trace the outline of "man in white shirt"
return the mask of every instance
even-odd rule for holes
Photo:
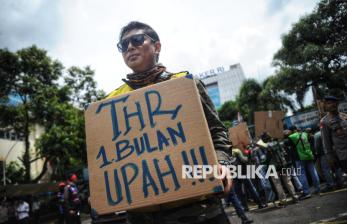
[[[22,199],[20,199],[17,204],[15,212],[16,216],[17,219],[19,223],[28,223],[29,219],[29,213],[30,209],[29,204]]]

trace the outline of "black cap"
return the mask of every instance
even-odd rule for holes
[[[326,101],[329,101],[338,102],[339,100],[337,97],[333,96],[328,96],[324,97],[325,102]]]

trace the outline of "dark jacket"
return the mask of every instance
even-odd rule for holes
[[[326,116],[322,118],[321,123],[322,139],[323,139],[324,148],[329,156],[333,154],[337,156],[339,160],[347,160],[347,121],[346,117],[341,114],[336,114],[338,115],[326,115]]]
[[[293,164],[295,164],[295,160],[296,161],[300,160],[299,156],[296,150],[296,148],[292,140],[287,137],[283,140],[283,147],[286,152],[286,157],[287,161],[289,161]]]
[[[80,209],[81,202],[79,196],[78,188],[77,187],[74,183],[71,182],[67,184],[64,190],[64,211],[67,212],[70,210],[79,211]]]
[[[287,161],[286,157],[286,153],[284,149],[279,142],[275,141],[273,141],[268,143],[267,153],[268,165],[273,165],[275,166],[277,170],[288,167],[292,163],[289,161]]]

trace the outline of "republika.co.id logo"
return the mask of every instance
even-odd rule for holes
[[[294,174],[299,175],[301,174],[301,169],[284,168],[280,171],[276,171],[276,167],[273,165],[266,166],[264,165],[246,165],[243,170],[241,165],[230,165],[226,166],[212,165],[182,165],[182,178],[184,179],[188,178],[189,179],[204,179],[208,176],[212,174],[217,179],[231,178],[232,179],[238,178],[239,179],[254,179],[257,177],[261,179],[268,179],[269,177],[278,178],[279,175],[285,175],[289,176]]]

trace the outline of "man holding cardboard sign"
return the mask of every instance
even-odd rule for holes
[[[131,22],[122,29],[117,47],[122,54],[125,64],[134,72],[122,80],[126,83],[109,94],[106,100],[90,106],[86,112],[86,121],[88,158],[91,180],[91,194],[92,206],[99,207],[101,211],[109,211],[99,199],[107,194],[107,206],[120,205],[127,209],[140,208],[129,212],[129,223],[229,223],[228,219],[217,196],[199,197],[199,201],[181,202],[168,206],[164,204],[171,196],[173,201],[191,197],[191,195],[201,195],[205,192],[204,185],[213,187],[211,192],[228,194],[231,187],[231,179],[224,178],[221,182],[213,179],[194,181],[188,184],[188,180],[182,180],[176,165],[181,161],[185,164],[211,164],[218,160],[221,168],[232,163],[231,148],[226,129],[220,121],[202,83],[197,80],[193,81],[187,72],[175,73],[168,73],[165,67],[158,63],[161,46],[158,34],[148,25],[138,22]],[[107,144],[102,145],[95,154],[94,150],[96,142],[101,144],[103,137],[113,140],[113,150],[109,149]],[[142,208],[151,197],[154,204],[159,204],[158,208],[145,212]],[[94,136],[102,131],[99,126],[113,131],[95,139]],[[104,120],[96,117],[105,116],[101,113],[107,115],[111,114],[111,122],[100,125]],[[100,187],[101,182],[96,183],[93,179],[103,181],[101,174],[104,178],[107,187]],[[183,93],[186,103],[181,103],[177,92]],[[193,190],[182,189],[188,186],[194,186]],[[133,162],[137,158],[142,158],[139,163]],[[143,197],[143,201],[135,202],[139,197]],[[205,126],[207,135],[198,133],[204,132]],[[107,168],[113,168],[112,173]],[[210,135],[212,139],[204,137]]]

